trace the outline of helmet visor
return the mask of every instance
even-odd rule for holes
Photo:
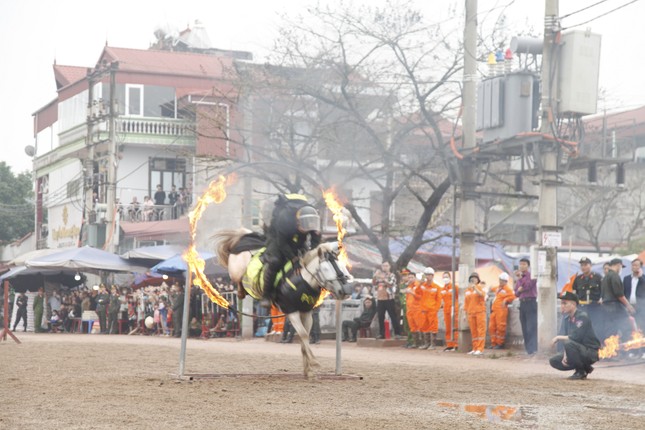
[[[297,211],[296,216],[298,230],[302,233],[305,233],[313,231],[319,231],[320,227],[320,218],[316,210],[312,207],[303,207]]]

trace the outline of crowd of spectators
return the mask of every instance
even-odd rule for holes
[[[150,335],[180,337],[183,313],[184,291],[182,286],[176,282],[169,285],[164,282],[158,286],[146,286],[139,288],[127,286],[112,286],[109,290],[104,284],[93,288],[83,286],[73,289],[56,289],[46,293],[41,288],[36,297],[42,297],[42,321],[41,326],[34,321],[35,332],[91,332],[93,327],[87,327],[97,315],[100,322],[99,334],[121,334],[136,333]],[[235,335],[239,330],[238,318],[235,313],[214,305],[198,286],[192,286],[189,312],[189,336],[216,337]],[[234,287],[220,279],[214,285],[234,306],[237,300]],[[17,317],[13,324],[14,331],[18,323],[23,321],[26,331],[26,318],[20,322]],[[39,318],[34,311],[34,320]]]
[[[117,199],[118,213],[122,220],[131,221],[151,221],[173,219],[177,219],[186,213],[191,204],[191,194],[188,188],[172,186],[168,192],[164,191],[161,185],[157,185],[156,191],[152,196],[148,195],[144,196],[142,202],[135,195],[129,204],[121,202]]]

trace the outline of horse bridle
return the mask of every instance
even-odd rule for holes
[[[337,263],[337,259],[333,253],[328,251],[324,253],[324,261],[328,261],[331,265],[335,272],[339,282],[346,283],[347,281],[347,277],[340,269]],[[326,285],[326,283],[332,281],[322,280],[318,274],[319,270],[315,273],[313,273],[304,266],[303,268],[319,283],[322,285]]]

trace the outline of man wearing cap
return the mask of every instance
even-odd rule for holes
[[[602,337],[605,339],[620,332],[622,341],[629,340],[631,333],[631,326],[629,320],[629,315],[634,315],[635,311],[625,296],[624,287],[623,283],[620,277],[620,271],[624,266],[620,258],[614,258],[609,263],[609,270],[607,274],[603,279],[601,283],[602,306],[604,323]]]
[[[587,375],[593,371],[592,364],[598,361],[598,351],[600,347],[600,342],[596,336],[589,318],[587,314],[577,309],[578,301],[578,296],[571,292],[565,292],[559,297],[561,301],[560,306],[563,319],[559,334],[551,340],[554,345],[561,341],[563,352],[550,358],[550,365],[554,368],[560,370],[575,370],[574,374],[567,379],[576,380],[586,379]]]
[[[512,288],[508,285],[509,275],[505,272],[499,273],[499,286],[493,289],[494,297],[491,307],[491,312],[489,324],[489,333],[491,340],[491,345],[492,349],[503,349],[505,344],[508,315],[508,307],[516,298]]]
[[[535,279],[531,279],[530,268],[530,260],[527,258],[521,258],[519,264],[519,270],[515,272],[517,279],[514,288],[515,295],[520,300],[520,319],[525,349],[528,355],[536,354],[537,350],[537,284]]]
[[[572,292],[576,294],[579,300],[578,309],[586,313],[589,317],[596,331],[600,333],[602,325],[602,317],[600,301],[601,297],[601,283],[602,277],[591,270],[592,266],[591,260],[586,257],[582,257],[579,262],[582,273],[577,275],[574,280],[571,288]]]

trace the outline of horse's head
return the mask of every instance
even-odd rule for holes
[[[338,245],[335,241],[321,244],[316,248],[305,254],[303,263],[318,286],[324,288],[332,294],[337,299],[343,299],[351,293],[351,285],[348,284],[352,278],[344,264],[337,259],[338,251]]]

